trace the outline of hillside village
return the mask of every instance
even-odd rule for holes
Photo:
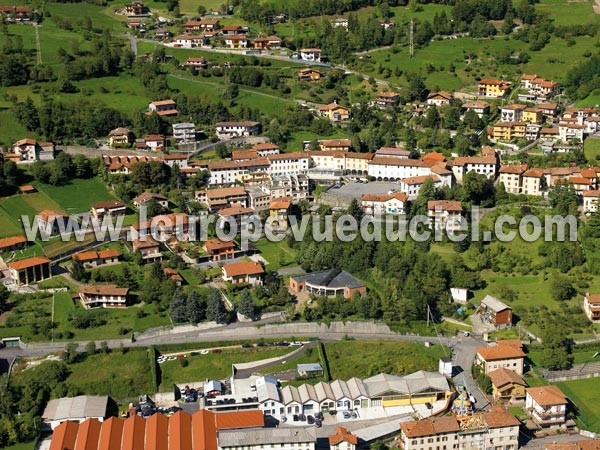
[[[284,8],[273,0],[216,2],[35,2],[0,6],[0,93],[0,447],[12,450],[36,449],[373,450],[527,449],[600,450],[600,241],[600,109],[597,104],[597,5],[562,2],[376,2],[372,1],[288,3]],[[339,232],[350,218],[362,228],[356,240]],[[365,239],[383,224],[384,239]]]

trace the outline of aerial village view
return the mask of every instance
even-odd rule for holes
[[[0,0],[0,449],[17,450],[600,450],[600,0],[61,0]]]

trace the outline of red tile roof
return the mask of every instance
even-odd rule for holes
[[[462,212],[462,205],[460,201],[440,200],[429,200],[427,204],[428,210],[434,210],[438,208],[443,211],[456,212]]]
[[[561,390],[557,386],[553,385],[545,386],[534,387],[526,389],[527,394],[540,406],[546,406],[567,404],[568,403],[567,399]]]
[[[477,353],[486,361],[490,361],[508,359],[525,358],[526,355],[519,349],[510,346],[502,345],[495,346],[478,348]]]
[[[264,273],[264,269],[259,263],[255,262],[236,262],[234,263],[224,264],[223,269],[227,277],[235,277],[247,275],[256,275]]]
[[[350,443],[354,445],[358,445],[358,437],[350,432],[344,427],[337,427],[333,435],[328,436],[329,444],[330,446],[337,445],[344,441]]]
[[[14,236],[1,239],[0,240],[0,250],[20,244],[28,242],[26,237],[22,235],[17,235],[19,236]]]
[[[20,270],[44,264],[48,264],[52,261],[50,259],[43,257],[33,257],[25,259],[18,261],[12,262],[8,264],[9,267],[16,270]]]

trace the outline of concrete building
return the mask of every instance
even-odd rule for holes
[[[196,142],[196,128],[194,123],[176,123],[172,125],[173,135],[174,139],[177,144],[187,144]]]
[[[52,272],[50,266],[51,260],[44,257],[33,257],[8,263],[10,278],[16,285],[25,285],[34,284],[52,277]]]
[[[460,201],[440,200],[429,200],[427,204],[427,213],[429,220],[429,224],[433,230],[435,228],[446,231],[459,230],[462,222],[462,205]]]
[[[49,401],[42,415],[42,419],[45,425],[55,431],[57,426],[66,421],[81,423],[88,419],[95,419],[102,423],[109,414],[109,396],[78,396],[76,397],[65,397],[57,399],[53,399]]]
[[[290,277],[290,287],[294,292],[299,293],[305,291],[314,295],[331,297],[342,296],[346,299],[350,299],[356,293],[365,294],[367,289],[365,285],[359,280],[347,272],[339,269],[328,270]]]
[[[513,371],[519,375],[523,375],[524,361],[526,355],[518,348],[508,345],[496,345],[492,346],[478,348],[476,353],[475,364],[481,366],[484,370],[485,374],[488,374],[498,369],[508,369]]]
[[[583,304],[583,308],[585,313],[589,320],[596,322],[600,321],[600,294],[592,294],[586,293]]]
[[[253,286],[263,285],[264,269],[260,263],[249,261],[250,262],[243,261],[239,262],[225,264],[222,268],[222,277],[224,281],[234,284],[247,283]]]
[[[102,308],[127,308],[127,298],[129,290],[128,288],[121,288],[114,285],[90,285],[88,286],[80,286],[79,291],[79,296],[81,300],[81,303],[85,309]]]
[[[553,385],[528,388],[526,391],[526,402],[525,406],[527,411],[531,416],[532,420],[538,425],[542,427],[551,427],[564,425],[566,421],[566,413],[568,402],[567,398],[557,386]]]
[[[316,436],[314,428],[284,427],[285,428],[267,428],[236,430],[223,430],[218,432],[218,450],[271,450],[275,448],[285,450],[315,450]]]

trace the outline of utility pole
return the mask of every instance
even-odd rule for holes
[[[52,303],[51,322],[51,338],[52,344],[54,341],[54,320],[55,300],[55,293],[53,293],[52,299]]]
[[[410,25],[409,38],[410,56],[411,60],[414,56],[414,23],[413,19],[411,19]]]

